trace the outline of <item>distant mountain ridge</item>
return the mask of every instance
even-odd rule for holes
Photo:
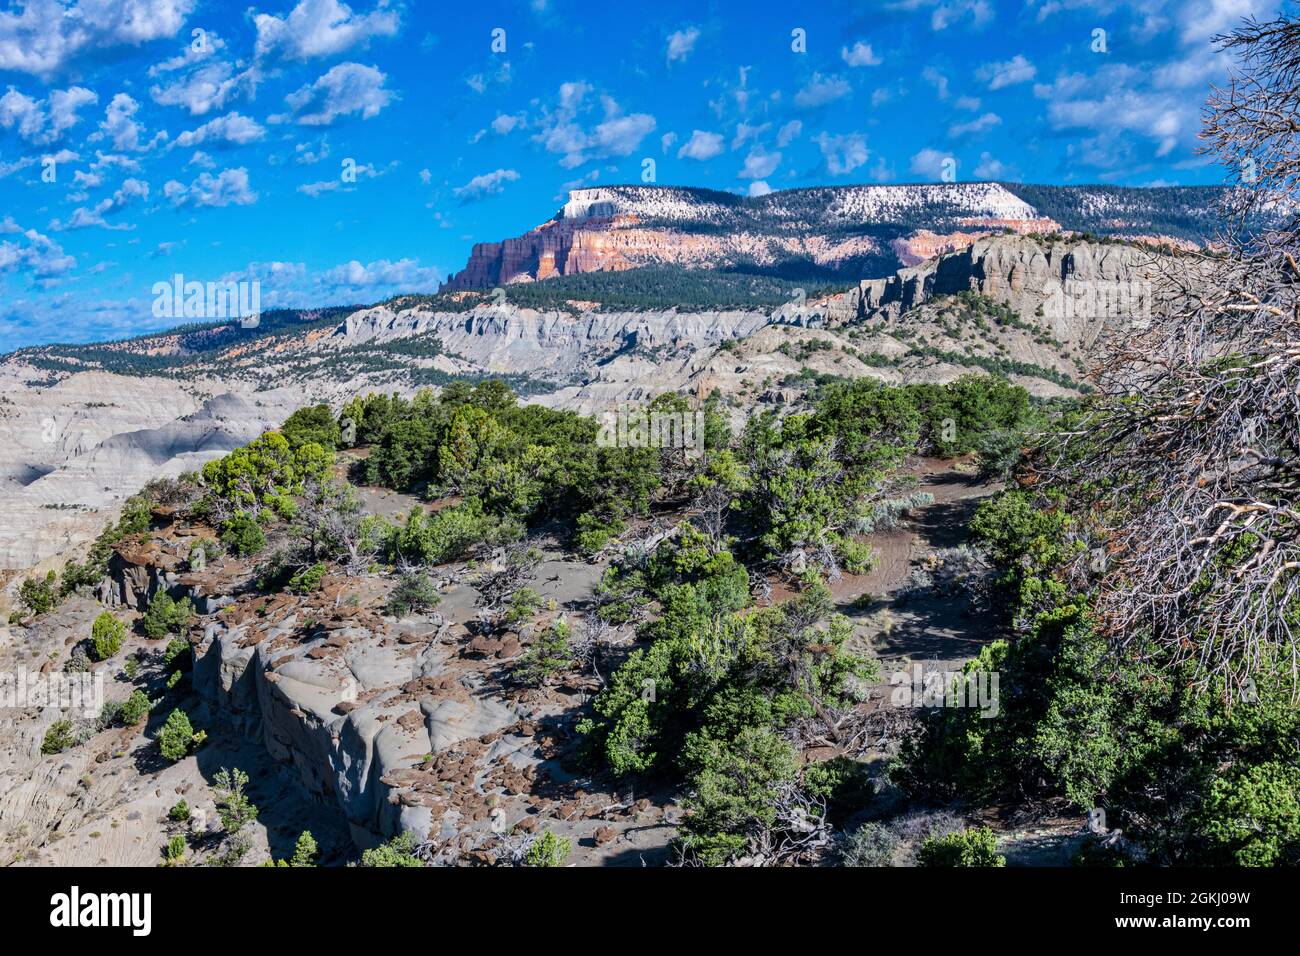
[[[444,290],[481,289],[597,271],[618,271],[656,265],[719,269],[792,279],[830,281],[884,275],[937,254],[963,248],[978,237],[1000,232],[1029,233],[1075,232],[1148,241],[1202,245],[1215,238],[1215,211],[1226,187],[1180,187],[1052,186],[986,182],[957,182],[901,185],[860,185],[783,190],[754,198],[694,187],[617,186],[576,189],[552,219],[518,237],[476,244],[465,267],[446,282]]]

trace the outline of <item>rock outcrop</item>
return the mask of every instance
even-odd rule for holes
[[[1021,316],[1038,318],[1046,331],[1058,339],[1091,343],[1102,323],[1141,318],[1140,313],[1152,307],[1161,270],[1168,267],[1168,258],[1153,250],[1124,243],[1071,240],[1044,242],[1018,237],[992,237],[975,240],[969,247],[899,271],[889,278],[866,280],[846,296],[834,315],[851,315],[857,319],[892,319],[938,296],[975,292],[1006,304]]]

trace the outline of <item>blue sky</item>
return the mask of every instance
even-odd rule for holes
[[[400,291],[427,291],[462,266],[473,242],[514,236],[550,217],[573,186],[641,182],[645,159],[654,159],[655,181],[748,193],[825,184],[936,181],[943,157],[956,158],[958,178],[1060,183],[1197,184],[1223,180],[1195,154],[1200,105],[1227,68],[1209,40],[1245,15],[1269,16],[1279,0],[905,0],[877,3],[644,3],[573,0],[429,2],[307,0],[223,3],[193,0],[18,0],[0,11],[0,351],[28,344],[118,337],[177,324],[151,315],[152,285],[180,272],[189,280],[260,280],[263,308],[373,302]]]

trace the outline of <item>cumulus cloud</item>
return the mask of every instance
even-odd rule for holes
[[[16,131],[21,138],[32,145],[45,145],[57,141],[65,131],[80,121],[78,112],[82,107],[98,102],[98,96],[91,90],[78,86],[62,90],[54,90],[42,101],[25,95],[11,86],[0,98],[0,128]]]
[[[243,145],[260,140],[265,136],[265,129],[255,121],[236,112],[211,120],[194,130],[181,133],[175,140],[177,146],[184,147],[196,146],[209,141],[239,145]]]
[[[1166,156],[1183,140],[1191,140],[1199,126],[1198,106],[1196,102],[1174,93],[1143,88],[1143,74],[1134,68],[1123,65],[1106,67],[1088,78],[1080,74],[1062,74],[1051,84],[1035,84],[1034,95],[1048,102],[1048,119],[1055,130],[1090,129],[1104,135],[1104,142],[1120,147],[1122,143],[1114,135],[1121,131],[1140,134],[1156,142],[1156,156]],[[1109,165],[1099,160],[1101,154],[1095,151],[1087,161],[1091,165]]]
[[[56,219],[50,226],[56,231],[73,230],[92,227],[115,229],[128,229],[133,227],[123,224],[111,225],[106,218],[118,213],[137,202],[147,201],[150,191],[148,183],[134,177],[125,179],[113,195],[102,200],[93,207],[77,207],[66,224]]]
[[[869,157],[869,153],[864,136],[859,133],[832,135],[822,132],[814,140],[818,145],[829,173],[834,176],[843,175],[853,171],[866,163]]]
[[[772,191],[771,187],[764,180],[756,180],[749,185],[748,194],[751,197],[758,197],[770,194]]]
[[[976,75],[979,80],[988,84],[989,90],[995,90],[1033,80],[1037,73],[1036,67],[1020,53],[1010,60],[985,64],[977,69]]]
[[[799,136],[802,132],[803,123],[799,120],[791,120],[785,124],[778,130],[776,144],[778,148],[783,148]]]
[[[700,35],[700,30],[694,27],[690,27],[683,30],[678,30],[669,35],[667,43],[666,56],[667,62],[671,63],[678,60],[685,60],[693,50]]]
[[[247,169],[241,167],[223,170],[216,177],[207,172],[202,173],[188,186],[173,179],[164,185],[163,193],[173,206],[216,207],[253,205],[259,196],[251,190]]]
[[[515,129],[523,126],[525,119],[523,114],[500,114],[491,122],[490,127],[493,132],[499,135],[507,135]]]
[[[227,45],[216,33],[204,33],[201,44],[188,43],[181,54],[149,68],[148,76],[158,81],[150,89],[150,95],[158,104],[185,108],[194,116],[204,115],[211,111],[224,108],[228,101],[241,92],[251,92],[256,82],[251,71],[238,72],[232,63],[218,55]]]
[[[115,149],[125,152],[145,152],[169,138],[165,131],[160,131],[151,138],[147,138],[147,131],[133,118],[140,108],[137,101],[127,94],[119,93],[114,96],[106,110],[105,119],[100,123],[98,131],[90,136],[91,141],[109,140]]]
[[[436,287],[442,277],[436,268],[422,267],[416,259],[406,258],[394,262],[382,259],[363,264],[356,259],[325,271],[317,277],[317,284],[337,289],[371,290],[377,287],[396,287],[411,291]]]
[[[453,189],[454,194],[466,202],[472,201],[503,192],[506,182],[512,182],[519,179],[519,175],[516,170],[500,168],[491,172],[477,175],[464,185]]]
[[[980,134],[1000,124],[1002,119],[996,114],[991,112],[987,112],[975,119],[964,123],[955,124],[949,127],[948,133],[951,138],[958,138]]]
[[[77,59],[84,54],[121,47],[136,47],[151,41],[175,35],[194,8],[196,0],[27,0],[9,11],[0,13],[0,69],[24,73],[47,79],[72,67]]]
[[[842,78],[834,76],[825,76],[815,72],[813,76],[794,96],[794,101],[797,106],[804,108],[814,108],[837,100],[849,94],[851,89],[847,81]]]
[[[256,281],[260,283],[263,308],[309,308],[347,303],[356,304],[379,301],[400,293],[434,291],[443,277],[439,269],[423,266],[413,257],[394,261],[384,259],[368,262],[353,260],[319,271],[309,270],[304,263],[284,261],[253,261],[244,268],[221,276],[221,281]]]
[[[1013,178],[1011,168],[994,157],[990,153],[986,151],[981,153],[979,162],[976,166],[973,173],[976,179],[1005,181]]]
[[[300,0],[286,16],[280,17],[268,14],[259,14],[254,17],[256,32],[255,56],[260,59],[276,54],[290,60],[304,60],[338,54],[358,45],[366,45],[372,37],[392,37],[398,32],[400,17],[387,0],[381,0],[370,14],[354,12],[348,5],[337,0]]]
[[[271,122],[277,123],[293,121],[300,125],[315,126],[332,125],[339,116],[358,114],[364,119],[373,118],[394,100],[394,94],[383,87],[387,76],[375,67],[350,62],[337,65],[313,82],[286,96],[285,101],[291,112],[270,117]]]
[[[749,152],[741,171],[737,174],[741,178],[760,180],[769,177],[774,172],[781,162],[782,156],[780,152],[767,153],[762,148],[757,146]]]
[[[932,148],[925,148],[913,155],[910,162],[910,168],[913,174],[930,179],[940,179],[945,166],[952,158],[948,154]]]
[[[693,130],[691,137],[677,152],[677,158],[688,158],[703,161],[716,157],[724,151],[723,138],[721,134],[700,130]]]
[[[879,57],[874,54],[871,45],[858,40],[852,47],[842,47],[841,58],[846,64],[852,67],[859,67],[879,65],[882,61]]]
[[[593,159],[626,156],[633,152],[656,126],[655,117],[642,113],[625,114],[619,104],[610,96],[603,95],[598,98],[604,119],[593,125],[584,125],[585,117],[595,110],[592,86],[581,82],[566,82],[560,86],[558,102],[554,107],[544,108],[539,131],[534,137],[548,152],[561,155],[560,165],[570,169]]]
[[[0,241],[0,272],[15,273],[25,273],[34,279],[42,280],[60,276],[72,270],[76,264],[74,257],[67,255],[59,244],[34,229],[23,229],[7,215],[0,223],[0,235],[8,235],[16,238]]]

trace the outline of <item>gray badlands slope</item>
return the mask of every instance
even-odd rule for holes
[[[5,366],[0,379],[0,492],[4,495],[3,519],[0,523],[0,571],[33,567],[94,537],[124,499],[154,476],[173,476],[223,454],[276,425],[298,404],[297,396],[284,392],[253,393],[246,385],[215,395],[201,388],[157,378],[141,378],[89,372],[73,375],[49,387],[24,383],[18,366]]]

